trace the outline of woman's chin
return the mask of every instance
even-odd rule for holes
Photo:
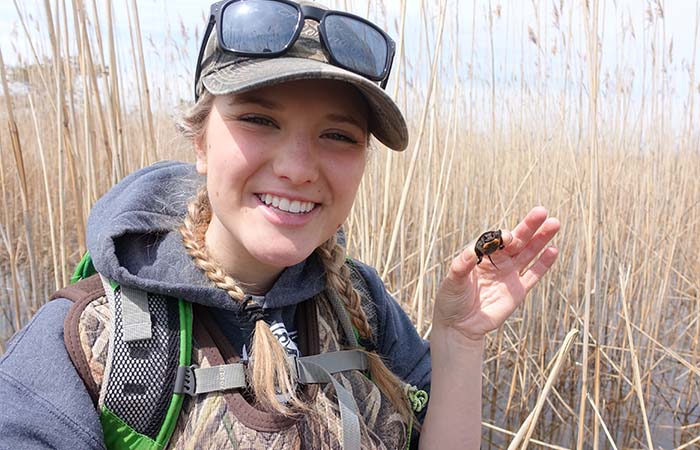
[[[253,257],[264,265],[279,268],[284,268],[293,266],[303,261],[312,254],[316,247],[312,246],[304,246],[303,248],[287,247],[279,247],[272,246],[266,251],[257,251],[251,252]]]

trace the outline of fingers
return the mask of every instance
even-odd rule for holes
[[[521,278],[524,288],[528,291],[537,284],[544,275],[551,267],[556,260],[558,255],[558,249],[551,247],[544,250],[534,265],[530,269],[525,272]]]
[[[501,236],[503,247],[506,248],[513,242],[514,238],[512,233],[507,230],[501,229]],[[498,250],[490,255],[492,260],[494,260],[497,266],[500,261],[504,261],[510,257],[502,254],[503,250]],[[474,247],[474,243],[471,246],[472,250]]]
[[[560,227],[559,221],[553,218],[547,219],[547,210],[542,207],[534,207],[512,231],[501,230],[501,235],[504,248],[503,253],[511,257],[518,272],[522,271],[548,243],[558,231]],[[467,276],[475,267],[477,259],[474,249],[476,241],[472,241],[452,262],[448,277],[457,280]],[[497,261],[504,258],[499,258],[498,251],[490,256]]]
[[[450,269],[454,268],[456,276],[464,276],[474,268],[477,263],[478,259],[475,252],[475,246],[478,238],[469,243],[463,251],[457,258],[459,261],[453,261],[453,265]],[[514,240],[513,236],[511,232],[507,230],[499,230],[501,233],[501,238],[503,246],[506,247]],[[490,255],[493,259],[498,257],[498,251]]]
[[[541,207],[534,207],[515,228],[512,232],[512,242],[506,246],[505,251],[508,255],[513,256],[518,254],[525,248],[532,238],[535,233],[545,221],[547,217],[547,212],[545,208]]]
[[[477,257],[474,251],[474,246],[475,242],[471,242],[461,253],[454,258],[449,269],[448,278],[458,280],[465,277],[476,267]]]
[[[501,230],[501,234],[504,247],[508,247],[514,241],[514,237],[512,233],[510,231],[506,230]]]
[[[531,262],[537,255],[551,240],[560,228],[560,223],[556,218],[551,218],[544,221],[541,226],[519,254],[514,255],[514,264],[519,272],[529,265]]]

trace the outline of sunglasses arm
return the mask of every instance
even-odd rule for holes
[[[387,84],[391,73],[391,70],[393,66],[393,63],[394,55],[392,51],[391,57],[391,61],[389,61],[388,68],[386,75],[380,84],[380,87],[385,90]]]
[[[196,71],[194,81],[194,97],[196,102],[198,100],[197,87],[200,78],[201,72],[202,61],[209,37],[213,29],[215,22],[215,13],[218,9],[218,3],[211,6],[211,11],[209,21],[206,28],[200,48],[196,67]]]

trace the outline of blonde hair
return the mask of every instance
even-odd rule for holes
[[[176,126],[179,132],[185,137],[194,143],[200,140],[204,137],[208,118],[214,103],[215,96],[205,89],[195,104],[185,112],[181,118],[177,121]]]
[[[337,242],[335,235],[316,249],[325,270],[328,287],[334,290],[342,300],[353,326],[357,330],[360,337],[366,340],[372,340],[372,331],[361,303],[361,297],[352,284],[350,269],[345,262],[346,258],[345,248]],[[404,384],[384,363],[381,357],[375,352],[365,351],[369,361],[369,367],[372,380],[387,397],[407,422],[413,413],[410,408],[403,388]]]
[[[290,416],[306,410],[306,406],[296,393],[296,382],[287,362],[287,354],[271,331],[269,325],[263,320],[257,320],[251,343],[249,370],[250,387],[257,401],[263,405],[285,415]],[[242,303],[247,296],[235,280],[226,274],[211,258],[207,251],[204,237],[212,215],[207,189],[203,186],[189,206],[187,215],[180,230],[185,248],[195,263],[218,288],[224,289],[235,302]],[[278,393],[287,396],[287,404],[278,401]]]
[[[251,342],[251,355],[249,367],[249,385],[258,403],[267,408],[285,415],[290,416],[311,411],[296,392],[296,381],[287,361],[287,354],[264,320],[257,320]],[[207,252],[205,241],[205,234],[213,213],[205,184],[188,205],[187,215],[180,229],[185,247],[194,262],[218,288],[224,289],[235,302],[242,303],[246,295],[237,282],[223,271]],[[345,262],[345,249],[333,236],[315,250],[326,272],[328,289],[333,289],[344,304],[352,324],[363,339],[371,340],[372,332],[361,303],[361,297],[352,285],[350,270]],[[412,418],[412,412],[404,392],[404,383],[390,371],[376,352],[367,352],[371,378],[407,422]],[[180,126],[186,136],[193,140],[203,138],[207,118],[213,103],[214,96],[205,91],[195,106],[184,116]],[[286,403],[279,402],[280,394],[286,398]]]

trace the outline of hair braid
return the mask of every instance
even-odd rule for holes
[[[238,302],[242,301],[245,295],[243,291],[231,277],[227,275],[219,266],[212,261],[206,249],[204,236],[208,225],[211,220],[211,208],[206,187],[205,185],[198,192],[194,200],[188,206],[188,213],[180,230],[183,237],[183,243],[188,253],[197,267],[199,267],[216,286],[226,291],[232,299]]]
[[[371,328],[361,304],[361,297],[352,284],[350,270],[345,263],[345,248],[338,244],[335,235],[318,248],[317,252],[326,270],[327,281],[330,288],[335,290],[343,301],[353,326],[357,329],[360,336],[366,339],[371,339],[372,335]],[[404,391],[404,384],[384,363],[381,357],[375,352],[367,352],[370,372],[373,380],[379,388],[389,399],[407,422],[413,415]]]
[[[267,408],[290,417],[309,408],[296,394],[296,381],[287,361],[287,354],[264,320],[257,320],[251,342],[250,362],[248,374],[249,384],[258,403]],[[202,270],[215,286],[226,291],[231,298],[238,303],[244,301],[246,295],[235,280],[226,274],[216,262],[212,260],[206,248],[205,234],[212,217],[211,207],[206,186],[203,186],[188,206],[188,213],[180,230],[185,248],[196,266]],[[286,404],[279,401],[280,396],[286,398]]]
[[[358,331],[361,337],[369,340],[372,336],[372,332],[365,313],[361,304],[361,298],[359,294],[354,288],[351,282],[351,277],[350,270],[345,263],[345,249],[339,244],[334,236],[318,248],[318,252],[324,265],[327,275],[327,280],[332,289],[336,291],[344,301],[352,324]]]

